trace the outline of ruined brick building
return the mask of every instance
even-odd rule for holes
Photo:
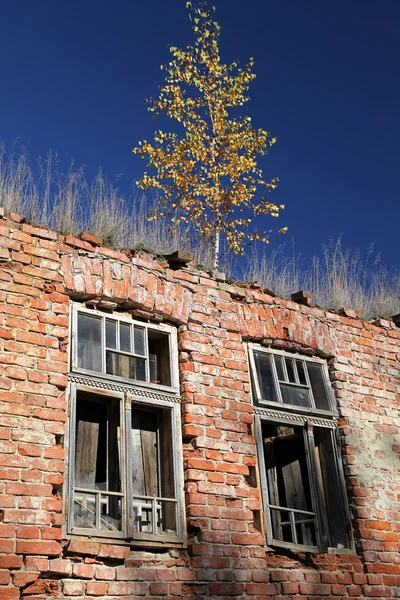
[[[79,239],[25,223],[14,214],[0,218],[0,599],[5,600],[49,598],[159,599],[248,598],[255,600],[400,598],[399,508],[400,332],[396,319],[364,324],[353,311],[328,312],[297,302],[278,299],[260,289],[229,284],[173,257],[161,263],[148,255],[109,249],[97,237],[82,233]]]

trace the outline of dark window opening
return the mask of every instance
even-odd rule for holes
[[[102,530],[118,532],[122,530],[122,507],[123,495],[121,486],[120,469],[121,454],[120,439],[119,404],[117,400],[109,398],[105,401],[83,394],[78,394],[76,408],[75,466],[74,505],[74,523],[77,528]]]

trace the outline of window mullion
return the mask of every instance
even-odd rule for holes
[[[281,360],[282,367],[285,379],[285,382],[289,382],[289,379],[286,364],[286,356],[283,356]],[[273,360],[274,364],[275,366],[275,360]]]
[[[351,531],[351,519],[347,496],[341,451],[341,441],[339,427],[334,430],[331,430],[331,434],[333,442],[332,446],[334,449],[336,468],[336,476],[338,480],[341,494],[341,501],[344,511],[349,547],[353,547]]]
[[[181,476],[181,470],[180,466],[183,458],[182,454],[182,450],[178,442],[182,431],[181,422],[180,405],[175,405],[172,409],[170,414],[171,422],[172,443],[173,455],[174,497],[177,501],[176,506],[176,513],[177,533],[179,537],[184,538],[184,532],[185,524],[183,512],[184,505],[183,492],[183,482]]]
[[[271,543],[274,537],[272,527],[272,520],[271,511],[269,508],[270,501],[269,497],[265,458],[262,431],[262,424],[259,415],[254,415],[256,437],[258,452],[258,458],[259,472],[261,484],[261,491],[263,500],[263,504],[265,508],[264,521],[267,533],[267,540]]]
[[[68,443],[69,443],[68,478],[68,530],[71,532],[74,526],[74,499],[75,477],[75,462],[76,440],[76,385],[72,384],[70,390],[70,405],[69,428],[70,433]]]
[[[253,375],[253,379],[255,387],[257,400],[261,400],[261,390],[254,359],[254,353],[252,348],[251,347],[249,353],[249,357],[251,368],[251,372]]]
[[[104,317],[101,317],[101,335],[102,339],[101,340],[102,346],[101,351],[102,349],[102,372],[106,374],[106,321]]]
[[[278,401],[283,404],[283,399],[282,395],[276,367],[275,360],[273,355],[270,355],[271,367],[272,372],[274,381],[275,388],[277,393]],[[286,361],[282,360],[283,367],[286,378],[287,380],[287,375],[285,362]]]
[[[148,334],[148,329],[146,326],[144,329],[144,340],[145,360],[145,373],[146,381],[150,383],[150,360],[149,355]]]
[[[132,400],[130,396],[126,396],[124,404],[124,411],[125,435],[124,437],[126,441],[125,448],[125,460],[124,465],[125,489],[126,527],[125,531],[128,538],[132,538],[133,534],[133,484],[132,479],[133,467],[133,463],[132,459],[133,455],[132,448]]]
[[[323,507],[322,484],[320,480],[315,451],[315,443],[314,439],[313,426],[310,422],[306,422],[303,432],[308,467],[309,473],[310,491],[313,509],[316,515],[315,525],[316,529],[317,544],[321,552],[327,552],[329,544],[328,526],[324,509]]]
[[[299,375],[298,373],[297,362],[296,360],[292,360],[293,370],[295,379],[295,383],[300,384],[301,386]]]

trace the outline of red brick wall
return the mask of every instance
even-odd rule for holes
[[[16,214],[0,220],[0,598],[122,598],[252,598],[256,600],[292,598],[400,598],[399,509],[400,487],[399,469],[400,331],[390,320],[372,324],[271,297],[258,289],[243,288],[215,280],[192,266],[174,270],[148,256],[106,249],[95,236],[65,237],[49,230],[22,223]],[[166,549],[160,552],[86,539],[63,539],[64,438],[66,431],[66,391],[68,366],[69,306],[71,300],[112,301],[137,316],[160,319],[178,326],[182,411],[186,508],[189,537],[187,549]],[[357,552],[348,554],[305,555],[267,549],[259,523],[260,491],[249,483],[249,467],[256,465],[256,451],[252,428],[253,420],[245,342],[269,339],[275,345],[328,357],[344,440],[344,460]]]

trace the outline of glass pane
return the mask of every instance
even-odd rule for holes
[[[101,494],[100,504],[101,508],[100,529],[105,531],[118,532],[122,531],[122,497],[106,495],[107,494]]]
[[[311,363],[307,363],[307,368],[309,376],[316,407],[319,409],[328,410],[332,410],[329,401],[323,377],[323,369],[322,365],[317,364]]]
[[[285,360],[286,368],[288,376],[288,381],[294,383],[296,382],[295,378],[293,361],[294,360],[286,358]]]
[[[106,347],[111,349],[115,349],[117,348],[116,341],[116,321],[112,321],[107,319],[106,322]]]
[[[145,363],[146,359],[138,358],[131,356],[119,354],[119,353],[107,350],[106,355],[106,373],[129,379],[135,379],[141,381],[146,381],[146,372]]]
[[[297,370],[299,378],[299,382],[304,385],[307,385],[307,383],[304,369],[304,365],[302,361],[297,360],[296,362]]]
[[[264,353],[258,353],[254,353],[254,357],[260,390],[262,399],[277,402],[278,400],[272,373],[271,362],[271,356]]]
[[[148,329],[148,336],[149,367],[150,371],[150,382],[167,386],[171,386],[171,368],[169,342],[169,335],[164,333]]]
[[[78,364],[78,368],[102,372],[102,333],[101,331],[102,319],[88,315],[84,313],[78,313],[77,353]]]
[[[145,340],[144,329],[135,326],[134,329],[134,350],[135,354],[139,354],[140,355],[145,356]]]
[[[282,358],[277,356],[274,356],[275,364],[277,372],[278,379],[281,381],[285,381],[285,378],[283,370],[282,362]]]
[[[130,371],[129,364],[131,357],[123,355],[122,356],[115,352],[107,351],[106,352],[106,373],[108,374],[115,375],[121,377],[129,378]]]
[[[146,360],[141,358],[131,357],[130,376],[131,379],[135,379],[141,381],[146,381]]]
[[[74,515],[74,527],[94,529],[96,528],[96,501],[95,503],[96,496],[93,494],[74,492],[74,499],[73,509]]]
[[[120,347],[119,349],[124,352],[131,352],[131,325],[124,323],[120,322]]]
[[[311,406],[310,395],[308,389],[291,386],[284,384],[280,384],[281,391],[283,400],[284,403],[296,406]]]

